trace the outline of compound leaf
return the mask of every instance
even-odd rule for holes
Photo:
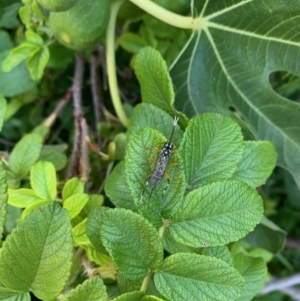
[[[274,147],[271,142],[265,141],[245,141],[245,148],[243,157],[239,164],[237,169],[234,174],[232,178],[243,181],[252,187],[257,187],[265,183],[266,180],[270,175],[276,164],[277,155],[276,151]]]
[[[216,300],[221,301],[236,300],[241,293],[244,285],[244,280],[234,268],[223,261],[219,259],[207,256],[185,253],[180,253],[178,254],[172,255],[166,259],[161,270],[154,275],[154,279],[156,287],[161,294],[171,301],[178,301],[195,300],[209,301]]]
[[[185,132],[179,151],[184,161],[184,166],[188,189],[194,189],[202,185],[221,180],[225,180],[231,177],[237,168],[238,164],[242,158],[244,148],[243,139],[240,127],[232,119],[213,113],[206,113],[192,118]]]
[[[82,283],[84,284],[79,285],[74,289],[70,291],[68,295],[61,300],[66,301],[107,301],[108,297],[106,292],[106,288],[102,280],[98,277],[94,277],[92,278],[87,280]]]
[[[45,161],[39,161],[31,168],[30,179],[31,187],[32,187],[37,196],[44,200],[48,200],[50,201],[55,199],[57,194],[57,187],[56,173],[54,165],[52,163]]]
[[[194,22],[196,28],[170,72],[177,90],[175,103],[177,108],[190,117],[196,114],[212,111],[226,115],[230,115],[233,108],[248,124],[258,139],[269,140],[274,144],[278,154],[278,164],[291,172],[300,188],[300,128],[299,123],[300,107],[299,103],[290,101],[275,93],[269,82],[269,75],[275,71],[285,71],[300,76],[300,66],[297,61],[300,51],[299,21],[300,9],[299,0],[283,1],[266,0],[206,1],[200,0],[198,9],[199,15]]]
[[[39,157],[42,145],[42,137],[37,134],[33,133],[25,136],[18,142],[12,151],[9,158],[9,167],[13,173],[21,178],[25,177],[28,173],[31,167],[32,167]]]
[[[68,280],[73,257],[72,245],[71,226],[67,212],[61,208],[57,202],[51,202],[40,207],[36,210],[22,222],[18,224],[16,228],[6,240],[3,245],[0,255],[0,281],[8,288],[22,292],[30,291],[41,299],[48,300],[53,299],[58,296]]]
[[[193,191],[188,194],[185,200],[177,210],[177,212],[171,219],[169,230],[173,238],[180,243],[193,247],[221,246],[233,241],[238,240],[247,235],[261,221],[263,214],[263,202],[256,190],[242,182],[233,180],[218,182],[206,185]]]
[[[163,258],[163,249],[161,239],[160,239],[156,230],[149,222],[139,215],[128,210],[116,208],[116,209],[107,211],[102,217],[101,228],[101,234],[104,245],[116,264],[120,274],[127,278],[134,280],[141,280],[148,274],[149,270],[157,269],[161,267]]]

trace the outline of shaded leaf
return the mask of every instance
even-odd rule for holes
[[[141,280],[148,274],[149,270],[157,269],[162,265],[163,253],[162,244],[157,232],[150,223],[139,215],[128,210],[122,209],[108,210],[103,216],[101,224],[101,234],[104,245],[113,259],[120,274],[132,280]]]
[[[129,32],[126,32],[122,34],[119,40],[119,42],[122,48],[129,52],[133,53],[137,53],[140,49],[148,45],[146,43],[139,35]]]
[[[189,193],[186,198],[172,218],[169,228],[170,233],[175,240],[188,246],[195,247],[206,247],[221,246],[233,241],[238,240],[247,235],[261,221],[263,214],[263,202],[257,191],[244,183],[239,181],[227,180],[229,181],[216,182],[202,187]]]
[[[232,178],[243,181],[252,187],[257,187],[265,183],[266,180],[270,175],[276,164],[276,160],[277,156],[276,151],[274,147],[270,142],[266,141],[245,141],[245,148],[242,160],[240,162],[237,169],[234,174]]]
[[[245,280],[245,284],[243,292],[241,296],[236,300],[241,301],[248,301],[252,299],[263,287],[266,281],[267,275],[267,269],[266,264],[262,258],[253,258],[249,256],[246,256],[242,254],[234,255],[234,266],[241,274]]]
[[[15,146],[10,155],[9,160],[9,166],[12,172],[17,175],[21,178],[25,177],[28,173],[33,164],[36,162],[40,154],[41,149],[42,145],[42,138],[40,135],[33,133],[34,134],[29,134],[23,137]]]
[[[22,292],[32,291],[39,299],[53,299],[59,295],[68,280],[73,256],[72,246],[71,227],[67,213],[55,202],[50,202],[35,211],[21,223],[17,227],[6,240],[3,245],[0,255],[0,281],[7,287]]]
[[[5,224],[7,209],[7,198],[8,200],[7,188],[6,171],[3,163],[1,159],[0,160],[0,210],[0,241],[2,241],[2,236]]]
[[[154,275],[155,284],[159,292],[169,300],[172,301],[179,301],[194,300],[209,301],[216,300],[221,301],[236,300],[242,291],[244,284],[244,280],[236,270],[222,260],[201,255],[182,253],[172,255],[166,259],[161,270]]]
[[[67,158],[65,154],[58,150],[53,148],[45,148],[43,147],[40,154],[39,161],[46,161],[51,162],[54,166],[57,172],[61,170],[66,166],[67,162]]]
[[[1,132],[6,113],[7,105],[6,99],[0,94],[0,132]]]

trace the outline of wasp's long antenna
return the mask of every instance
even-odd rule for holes
[[[177,124],[179,119],[179,117],[175,117],[173,123],[172,131],[170,136],[169,143],[171,143],[172,138]]]

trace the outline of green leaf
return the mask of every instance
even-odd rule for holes
[[[57,187],[56,173],[54,165],[52,163],[45,161],[38,161],[31,169],[30,176],[30,180],[31,186],[35,192],[37,196],[44,200],[48,200],[50,201],[55,199],[57,194],[57,190],[56,185]]]
[[[190,39],[172,68],[171,74],[177,90],[175,103],[177,108],[190,117],[196,114],[212,111],[230,115],[233,108],[242,119],[246,121],[258,139],[263,140],[269,140],[274,144],[278,154],[278,165],[291,171],[300,188],[300,144],[299,125],[300,105],[296,102],[289,101],[273,91],[269,81],[269,75],[275,71],[285,70],[300,77],[300,66],[297,62],[300,51],[300,38],[297,32],[300,9],[298,1],[276,1],[272,0],[236,1],[225,1],[208,1],[200,6],[199,16],[194,22],[197,27]]]
[[[85,212],[89,213],[89,212],[102,206],[104,201],[104,197],[103,195],[93,194],[89,194],[89,198],[88,202],[85,207]]]
[[[65,154],[58,150],[51,147],[44,148],[46,147],[44,146],[43,146],[40,154],[39,161],[47,161],[51,162],[54,166],[57,172],[58,171],[62,170],[66,165],[67,163],[67,158]]]
[[[71,219],[77,216],[82,210],[87,203],[89,199],[89,197],[87,194],[83,193],[80,193],[73,195],[63,201],[63,208],[65,208],[68,212]]]
[[[84,284],[79,285],[74,289],[69,292],[68,295],[61,300],[66,301],[107,301],[108,297],[106,292],[106,288],[102,280],[98,277],[94,277],[92,278],[87,280],[82,283]]]
[[[127,148],[125,160],[125,171],[127,182],[135,203],[140,213],[152,223],[157,228],[162,227],[162,217],[168,218],[171,212],[175,209],[178,202],[181,202],[186,188],[184,173],[181,167],[182,165],[180,155],[175,151],[170,158],[170,164],[166,167],[166,171],[169,176],[170,182],[169,186],[163,176],[161,180],[157,185],[151,194],[151,187],[146,184],[155,167],[157,160],[164,145],[169,140],[156,130],[145,127],[132,136]],[[176,166],[170,166],[172,161]]]
[[[3,71],[1,67],[5,58],[9,55],[9,51],[0,52],[0,90],[3,95],[7,97],[11,97],[27,92],[31,90],[35,87],[35,83],[32,80],[29,75],[28,69],[26,67],[25,62],[23,62],[15,68],[9,73]]]
[[[120,274],[132,280],[141,280],[148,274],[149,270],[152,270],[160,268],[162,264],[163,254],[163,249],[161,241],[155,228],[147,221],[139,215],[128,210],[122,209],[108,210],[103,216],[101,224],[101,234],[104,245],[114,261]]]
[[[50,55],[49,60],[47,64],[47,67],[57,69],[65,68],[66,67],[74,60],[75,56],[73,51],[59,44],[52,44],[48,47],[49,49]]]
[[[28,69],[32,79],[36,81],[40,80],[44,74],[44,70],[48,62],[50,55],[49,50],[46,45],[45,47],[41,47],[28,59],[27,64]]]
[[[18,226],[7,238],[3,245],[0,255],[0,281],[8,288],[22,292],[26,292],[30,291],[37,297],[41,299],[48,300],[53,299],[59,295],[68,280],[72,261],[73,252],[72,248],[71,225],[66,211],[61,209],[60,205],[55,202],[50,202],[36,210],[22,222]]]
[[[106,253],[106,251],[103,245],[101,235],[101,224],[102,216],[108,209],[109,208],[102,207],[94,210],[90,212],[87,219],[86,232],[88,237],[93,244],[97,251],[104,253]]]
[[[147,296],[142,297],[141,301],[165,301],[165,299],[162,299],[155,296],[149,295],[145,295]]]
[[[21,45],[13,49],[9,52],[9,54],[4,61],[2,65],[2,70],[5,72],[9,72],[15,67],[21,63],[24,60],[30,57],[37,51],[38,47],[35,45],[31,43],[27,42],[23,42]]]
[[[13,43],[10,36],[8,32],[3,30],[0,30],[0,52],[7,50],[11,50],[9,49],[13,48]]]
[[[133,53],[137,53],[140,49],[148,45],[146,43],[139,35],[129,32],[126,32],[122,34],[119,40],[119,42],[122,48],[129,52]]]
[[[173,238],[180,243],[193,247],[221,246],[240,239],[253,230],[255,226],[261,221],[263,214],[263,202],[257,191],[244,183],[237,181],[229,180],[227,181],[217,182],[203,186],[189,193],[185,200],[177,210],[177,212],[171,219],[169,230]]]
[[[49,201],[45,200],[40,200],[36,201],[28,206],[27,208],[22,211],[21,219],[19,220],[23,220],[26,217],[35,209],[42,205],[49,203]]]
[[[9,167],[13,173],[21,178],[25,177],[28,173],[33,164],[36,162],[40,154],[41,149],[42,145],[42,137],[37,134],[33,133],[24,136],[16,145],[12,151],[9,158]]]
[[[265,141],[245,141],[245,148],[243,157],[236,170],[232,178],[246,182],[249,185],[254,188],[264,184],[266,180],[270,175],[276,164],[277,155],[276,151],[274,147],[271,142]]]
[[[221,246],[219,247],[214,247],[210,248],[210,247],[204,249],[202,253],[202,255],[204,255],[218,258],[229,264],[231,266],[233,266],[233,262],[231,254],[227,246]]]
[[[138,131],[146,126],[150,127],[159,131],[166,137],[170,137],[172,130],[172,126],[174,118],[161,109],[151,104],[145,103],[136,105],[131,116],[130,122],[127,134],[128,134],[128,140],[130,140],[131,136]],[[176,128],[176,129],[172,138],[172,142],[175,146],[179,146],[182,139],[183,133],[179,125]]]
[[[0,241],[2,241],[2,236],[4,228],[6,217],[7,209],[7,202],[8,196],[7,191],[7,187],[6,172],[5,167],[1,159],[0,160],[0,209],[1,207],[0,214]]]
[[[3,287],[0,287],[0,300],[7,301],[29,301],[31,300],[30,295],[27,291],[27,293],[19,293]]]
[[[194,300],[209,301],[216,300],[221,301],[236,300],[242,291],[244,284],[244,280],[236,270],[222,260],[211,257],[187,253],[180,253],[178,254],[172,255],[166,259],[162,268],[159,272],[154,275],[155,284],[159,292],[169,300],[172,301],[179,301]]]
[[[156,106],[166,111],[173,113],[172,105],[173,105],[175,96],[172,81],[170,77],[166,63],[162,57],[159,52],[150,47],[146,47],[141,49],[137,55],[134,62],[134,68],[141,87],[142,98],[143,102],[147,103],[151,103]]]
[[[209,113],[197,116],[190,120],[190,122],[185,132],[179,151],[184,161],[184,166],[188,189],[194,189],[205,184],[230,178],[237,168],[238,164],[242,158],[244,148],[243,139],[240,127],[232,119],[213,113]]]
[[[113,266],[113,271],[110,265],[109,269],[109,273],[106,273],[105,275],[106,277],[104,278],[111,278],[108,276],[112,276],[112,278],[115,278],[115,272],[116,274],[115,268],[112,263],[112,260],[106,252],[104,253],[102,253],[98,251],[93,247],[91,247],[84,245],[83,247],[86,253],[87,258],[92,262],[94,262],[98,265],[103,267],[99,268],[106,268],[106,265],[105,267],[103,266],[108,264],[108,263]],[[113,275],[108,275],[111,274]]]
[[[25,33],[26,39],[29,43],[34,44],[38,46],[41,46],[41,48],[44,44],[43,38],[38,34],[34,32],[31,30],[27,30]]]
[[[144,295],[144,293],[140,291],[134,291],[132,292],[126,293],[121,295],[116,298],[114,298],[114,301],[140,301],[142,296]]]
[[[136,211],[136,207],[133,201],[133,199],[130,193],[128,185],[126,182],[125,171],[125,162],[124,160],[119,163],[116,166],[107,178],[105,182],[105,187],[104,185],[105,192],[107,196],[113,204],[117,207],[119,207],[132,210],[132,211]]]
[[[262,258],[253,258],[249,256],[246,256],[242,254],[234,255],[234,266],[241,274],[245,280],[245,285],[244,290],[241,296],[236,300],[241,301],[248,301],[252,299],[263,287],[266,281],[268,272],[267,269],[266,264]]]
[[[19,2],[15,3],[8,3],[0,13],[0,27],[3,27],[9,29],[16,29],[20,24],[20,23],[17,16],[18,16],[18,11],[21,5],[21,3],[17,3]]]
[[[84,219],[83,221],[78,224],[72,229],[72,233],[74,246],[78,246],[91,245],[91,243],[87,235],[86,227],[87,223],[87,219]]]
[[[63,200],[65,200],[71,196],[76,194],[83,193],[84,193],[84,185],[80,180],[80,179],[76,177],[72,177],[74,178],[69,179],[65,184],[62,191],[62,196]]]
[[[0,132],[1,132],[6,113],[7,105],[6,99],[0,94]]]
[[[25,188],[20,188],[22,189],[8,189],[8,203],[14,207],[23,208],[29,207],[31,205],[39,201],[43,201],[35,192],[34,190]]]
[[[249,243],[253,246],[262,248],[267,250],[274,254],[278,253],[284,248],[286,239],[287,233],[275,224],[265,217],[263,217],[261,223],[257,225],[253,232],[248,234],[245,239]]]

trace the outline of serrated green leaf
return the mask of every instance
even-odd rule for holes
[[[63,208],[65,208],[68,212],[71,219],[77,216],[81,211],[87,203],[89,199],[89,197],[87,194],[83,193],[80,193],[73,195],[63,201]]]
[[[45,46],[40,48],[28,59],[27,64],[28,69],[32,79],[36,81],[40,80],[44,74],[44,70],[48,62],[50,55],[49,50],[47,46]]]
[[[120,46],[127,51],[132,53],[136,53],[142,48],[148,45],[146,43],[139,35],[130,32],[126,32],[122,34],[119,40]]]
[[[16,207],[20,208],[24,208],[28,207],[34,203],[40,201],[44,201],[40,198],[42,197],[37,196],[33,189],[22,188],[20,189],[8,189],[8,203],[13,206]]]
[[[36,195],[40,197],[41,199],[50,201],[55,199],[57,194],[57,187],[56,173],[54,165],[52,163],[45,161],[38,161],[31,169],[30,176],[30,180],[31,186],[36,194]]]
[[[149,270],[161,268],[163,256],[163,249],[162,244],[157,232],[150,223],[139,215],[128,210],[115,208],[117,209],[107,211],[102,217],[101,228],[101,234],[104,245],[114,261],[120,274],[132,280],[141,280],[148,274]]]
[[[80,193],[84,193],[84,185],[80,180],[80,179],[76,177],[72,177],[74,178],[69,179],[65,184],[62,191],[62,196],[63,200],[65,200],[71,196]]]
[[[1,132],[4,120],[5,120],[7,105],[6,99],[0,94],[0,132]]]
[[[206,256],[186,253],[180,253],[178,254],[172,255],[166,259],[162,268],[159,272],[154,275],[155,284],[159,292],[169,300],[172,301],[199,301],[211,301],[216,300],[220,301],[237,300],[237,297],[241,294],[244,284],[244,280],[236,270],[222,260]]]
[[[246,121],[258,139],[271,141],[276,147],[278,154],[278,164],[291,172],[300,187],[300,145],[299,124],[300,106],[298,102],[289,101],[274,92],[269,82],[269,75],[275,71],[285,70],[300,77],[300,66],[298,62],[300,39],[297,32],[300,10],[299,1],[276,1],[272,0],[236,1],[208,1],[200,6],[199,16],[194,22],[196,29],[171,70],[172,77],[177,89],[175,105],[190,117],[196,114],[211,111],[229,115],[232,107],[242,119]]]
[[[136,105],[134,109],[130,119],[131,121],[127,133],[129,141],[133,134],[137,132],[141,129],[146,126],[150,127],[159,131],[166,137],[170,137],[172,130],[172,126],[174,118],[161,109],[151,104],[145,103]],[[183,133],[179,125],[176,128],[176,129],[172,138],[172,142],[175,146],[179,147],[183,136]]]
[[[236,301],[248,301],[252,299],[263,287],[266,281],[267,273],[268,273],[267,269],[266,264],[262,258],[253,258],[249,256],[246,256],[242,254],[234,255],[234,266],[241,274],[245,280],[245,284],[243,292],[241,296]]]
[[[40,201],[35,201],[35,202],[31,204],[26,208],[22,211],[21,220],[22,220],[30,214],[33,210],[42,205],[49,203],[49,201],[45,200],[38,200]]]
[[[108,297],[106,292],[106,288],[102,280],[98,277],[94,277],[92,278],[87,280],[82,283],[84,284],[79,285],[74,289],[69,292],[62,300],[65,301],[107,301]]]
[[[40,154],[39,161],[46,161],[51,162],[54,166],[57,172],[61,170],[66,166],[67,162],[67,158],[65,154],[58,150],[53,148],[45,148],[43,147]]]
[[[231,180],[226,181],[217,182],[203,186],[189,193],[185,200],[177,210],[177,212],[171,219],[169,230],[173,238],[177,241],[188,246],[195,247],[206,247],[221,246],[240,239],[248,234],[261,221],[263,214],[263,202],[256,190],[242,182]]]
[[[93,194],[89,194],[89,198],[88,202],[85,207],[85,212],[89,212],[102,206],[104,201],[104,197],[103,195]]]
[[[71,231],[71,227],[67,212],[60,207],[58,203],[54,202],[50,202],[36,210],[22,222],[18,226],[7,238],[3,245],[0,255],[0,281],[8,288],[22,292],[26,292],[30,291],[41,299],[53,299],[59,295],[68,280],[73,256]]]
[[[23,42],[21,45],[13,49],[9,52],[9,54],[3,62],[2,66],[2,70],[5,72],[9,72],[15,67],[21,63],[24,60],[32,56],[36,51],[38,49],[36,45],[27,42]]]
[[[172,81],[170,77],[166,63],[162,57],[159,52],[150,47],[146,47],[141,49],[137,55],[134,62],[134,68],[141,87],[142,98],[143,102],[147,103],[151,103],[164,110],[173,113],[172,105],[173,105],[175,96]]]
[[[87,219],[84,219],[83,221],[78,224],[72,229],[72,233],[74,246],[78,246],[91,245],[91,241],[89,239],[87,235],[86,230]]]
[[[231,177],[237,168],[238,164],[242,158],[244,148],[243,139],[240,127],[232,119],[213,113],[209,113],[197,116],[190,120],[190,122],[185,132],[179,151],[184,161],[184,167],[188,189],[194,189],[202,185],[216,181],[225,180]]]
[[[233,260],[230,252],[227,246],[222,246],[218,247],[210,247],[206,248],[202,251],[202,255],[210,256],[213,257],[218,258],[229,264],[231,266],[233,266]]]
[[[162,227],[162,216],[167,219],[174,208],[175,210],[177,202],[181,202],[186,188],[184,173],[181,167],[182,163],[179,153],[175,151],[170,157],[170,164],[166,167],[166,171],[169,176],[170,182],[170,186],[162,175],[161,181],[157,184],[151,196],[151,187],[146,184],[155,167],[158,158],[164,146],[164,144],[169,140],[156,130],[145,127],[131,137],[127,148],[125,160],[125,171],[127,182],[135,203],[140,213],[147,219],[157,228]],[[170,166],[172,161],[176,166]]]
[[[7,301],[29,301],[31,300],[30,295],[29,293],[19,293],[3,287],[0,287],[0,300]]]
[[[253,246],[262,248],[267,250],[274,254],[276,254],[282,250],[285,244],[287,233],[275,224],[265,217],[263,217],[261,223],[256,226],[253,232],[249,233],[246,237],[245,240]]]
[[[136,211],[136,208],[127,183],[126,184],[125,167],[125,162],[124,160],[118,163],[110,174],[106,179],[104,188],[107,196],[113,204],[117,207],[119,207],[132,210],[132,211]]]
[[[94,210],[90,212],[87,219],[86,232],[88,237],[93,244],[97,251],[104,253],[107,253],[103,245],[100,230],[101,232],[101,226],[100,228],[102,217],[102,216],[108,209],[109,208],[102,207]]]
[[[142,296],[144,295],[144,293],[140,291],[135,291],[127,293],[121,295],[114,299],[114,301],[140,301]]]
[[[276,151],[274,147],[271,142],[265,141],[245,141],[245,148],[243,157],[236,170],[232,178],[243,181],[252,187],[257,187],[265,183],[266,180],[270,175],[276,164],[277,155]]]
[[[1,159],[0,160],[0,209],[1,207],[0,214],[0,241],[2,241],[2,236],[4,228],[6,218],[7,198],[8,200],[7,188],[6,171],[3,163]]]
[[[36,162],[40,154],[41,149],[42,145],[42,137],[39,135],[34,133],[30,134],[24,136],[16,145],[12,151],[9,158],[9,167],[13,173],[21,178],[25,177],[34,163]]]
[[[169,231],[169,228],[166,228],[163,234],[162,240],[164,249],[169,253],[171,254],[182,253],[200,253],[200,250],[202,249],[197,248],[193,248],[180,243],[174,240]]]

